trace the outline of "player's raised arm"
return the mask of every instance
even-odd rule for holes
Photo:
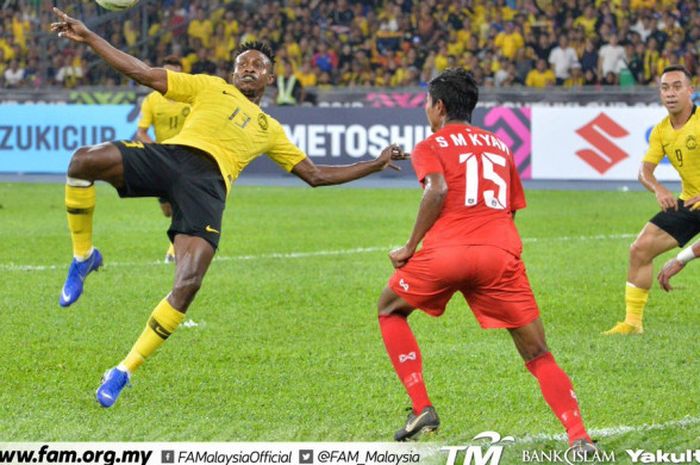
[[[57,32],[59,37],[64,37],[76,42],[87,44],[113,68],[138,82],[164,94],[167,90],[167,75],[165,70],[161,68],[153,68],[136,58],[115,48],[105,40],[90,30],[80,21],[69,16],[59,9],[54,7],[53,11],[61,20],[51,24],[51,32]]]
[[[388,167],[397,170],[401,170],[397,166],[391,163],[392,160],[405,160],[409,156],[403,152],[401,148],[395,145],[390,145],[383,150],[379,156],[375,160],[360,162],[350,165],[316,165],[307,157],[293,167],[291,172],[303,180],[312,187],[340,184],[358,179],[373,173],[381,171]]]

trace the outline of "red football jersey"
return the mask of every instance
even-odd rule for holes
[[[419,181],[423,184],[425,176],[432,173],[441,173],[445,178],[448,188],[448,194],[439,217],[423,239],[423,247],[428,248],[458,245],[488,245],[498,247],[519,257],[522,249],[522,244],[511,213],[526,206],[522,185],[510,151],[506,144],[492,133],[477,127],[461,124],[449,124],[417,145],[411,155],[413,165]]]

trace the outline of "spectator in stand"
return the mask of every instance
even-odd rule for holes
[[[601,84],[605,86],[615,86],[619,85],[618,74],[612,71],[609,71],[605,76]]]
[[[611,34],[608,43],[600,48],[599,52],[598,75],[601,76],[605,76],[605,81],[609,82],[608,74],[611,73],[617,75],[624,64],[625,49],[619,44],[618,38],[616,34]]]
[[[581,69],[584,74],[588,71],[591,71],[595,74],[597,70],[599,58],[597,49],[593,40],[589,38],[590,39],[586,39],[585,44],[584,50],[580,58]]]
[[[302,87],[295,75],[294,75],[292,66],[290,62],[286,61],[283,64],[283,73],[277,75],[276,82],[275,103],[280,106],[294,106],[303,101]]]
[[[522,48],[517,51],[515,62],[516,78],[516,82],[524,86],[528,73],[534,68],[534,62],[532,58],[534,54],[531,48]]]
[[[574,64],[578,64],[578,59],[575,50],[570,46],[566,35],[562,34],[559,38],[558,44],[550,53],[548,61],[550,65],[552,65],[556,79],[556,84],[561,86],[568,77],[569,79],[570,71]]]
[[[631,26],[631,30],[636,32],[641,36],[642,41],[646,41],[649,36],[653,30],[652,24],[653,20],[652,16],[650,12],[644,12],[639,15],[637,20],[634,25]]]
[[[232,35],[227,35],[226,30],[226,26],[223,22],[219,22],[216,27],[214,36],[212,39],[212,44],[214,51],[214,57],[217,62],[224,61],[230,61],[232,54],[236,47],[235,37]]]
[[[572,65],[569,76],[564,82],[564,87],[569,89],[574,88],[580,88],[585,85],[586,85],[586,81],[582,71],[581,65],[577,62]]]
[[[546,61],[548,60],[551,52],[554,47],[553,42],[548,34],[541,34],[537,40],[537,44],[534,46],[534,50],[537,57],[545,60]]]
[[[539,58],[536,64],[536,68],[530,71],[527,76],[525,84],[529,87],[542,88],[553,86],[555,84],[556,78],[552,70],[548,68],[547,63],[543,58]]]
[[[207,16],[206,9],[194,7],[194,19],[191,20],[187,29],[187,32],[190,37],[198,38],[202,43],[204,47],[209,47],[210,45],[214,30],[211,20]]]
[[[76,66],[72,63],[71,57],[67,56],[61,56],[59,60],[60,65],[54,77],[56,84],[68,88],[73,88],[81,84],[84,77],[84,73],[82,67]]]
[[[18,59],[15,58],[11,60],[9,67],[5,70],[4,75],[4,83],[5,87],[10,88],[14,88],[21,87],[25,78],[25,69],[20,66]]]
[[[318,46],[317,50],[312,59],[312,65],[321,72],[328,72],[330,75],[334,72],[338,64],[338,60],[337,56],[333,50],[331,50],[325,42],[321,42]]]
[[[658,75],[657,74],[657,68],[656,64],[660,57],[657,39],[653,36],[649,36],[645,48],[643,59],[643,70],[644,82],[650,83],[654,81]]]
[[[587,5],[584,9],[583,14],[577,17],[574,21],[573,26],[576,27],[583,27],[585,34],[587,38],[591,39],[595,38],[596,34],[596,28],[598,21],[598,17],[594,8],[592,5]]]
[[[513,23],[509,21],[506,23],[504,31],[498,34],[495,39],[495,46],[500,49],[501,55],[511,60],[515,58],[518,50],[524,47],[525,43],[522,35]]]
[[[202,74],[215,75],[217,67],[215,62],[210,59],[211,53],[212,55],[212,50],[208,48],[200,48],[197,52],[197,59],[192,66],[191,71],[192,74]]]
[[[331,21],[333,30],[338,33],[343,33],[348,32],[355,16],[347,0],[339,0],[336,6],[331,13]]]

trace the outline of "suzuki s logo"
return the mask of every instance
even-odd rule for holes
[[[579,157],[599,173],[604,174],[615,165],[629,157],[629,155],[614,143],[611,139],[621,138],[629,135],[629,132],[609,117],[601,112],[597,117],[584,126],[576,130],[576,133],[593,146],[597,150],[589,149],[582,149],[575,152]]]
[[[498,432],[487,431],[477,435],[472,439],[475,441],[485,439],[489,440],[485,452],[482,446],[473,445],[469,446],[452,446],[442,447],[441,450],[448,451],[448,455],[446,465],[459,465],[457,461],[457,457],[460,452],[464,452],[464,458],[461,465],[498,465],[502,456],[504,445],[510,443],[514,443],[514,438],[511,436],[501,437]]]

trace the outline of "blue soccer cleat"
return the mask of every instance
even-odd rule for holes
[[[74,258],[70,266],[66,280],[62,289],[58,304],[63,307],[67,307],[74,303],[79,298],[83,291],[83,283],[89,273],[96,271],[103,265],[103,258],[99,250],[95,248],[88,259],[80,262]]]
[[[102,383],[96,392],[96,398],[100,405],[105,408],[111,407],[117,400],[121,392],[129,383],[130,376],[127,372],[122,371],[115,367],[106,371],[102,379]]]

